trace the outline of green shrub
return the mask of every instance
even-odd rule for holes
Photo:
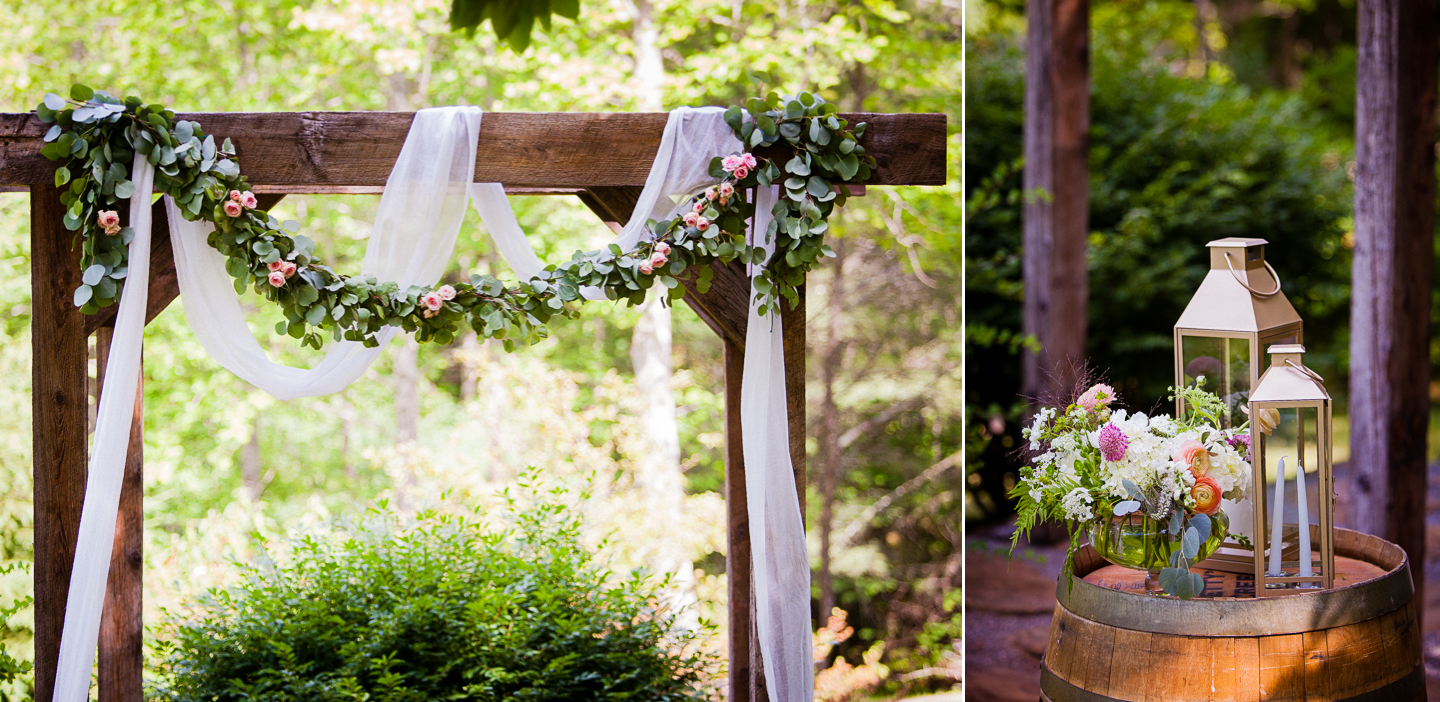
[[[507,526],[500,529],[477,518],[429,512],[404,520],[380,508],[360,524],[339,527],[333,535],[297,539],[282,564],[270,559],[275,550],[267,546],[263,562],[244,566],[240,584],[212,592],[182,620],[172,619],[165,634],[156,697],[172,701],[264,700],[268,702],[344,700],[406,701],[457,700],[686,700],[703,698],[699,686],[711,656],[695,652],[700,633],[678,630],[675,613],[660,605],[659,584],[636,572],[616,583],[581,544],[578,518],[562,503],[563,492],[548,492],[521,510],[508,494]]]

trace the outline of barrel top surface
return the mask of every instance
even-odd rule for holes
[[[1253,573],[1236,573],[1198,568],[1192,568],[1192,572],[1200,574],[1204,580],[1204,589],[1198,599],[1253,598],[1255,594]],[[1105,565],[1084,576],[1085,581],[1103,588],[1145,595],[1144,584],[1146,572],[1115,565]],[[1359,559],[1337,556],[1335,565],[1336,573],[1335,581],[1337,588],[1376,580],[1386,575],[1387,571],[1379,566]]]
[[[1413,598],[1413,584],[1404,551],[1377,537],[1348,530],[1335,529],[1337,587],[1327,590],[1302,591],[1296,594],[1258,598],[1253,597],[1253,576],[1197,570],[1206,580],[1206,596],[1187,600],[1143,594],[1144,572],[1111,566],[1088,546],[1076,554],[1075,575],[1068,586],[1063,580],[1056,585],[1059,604],[1079,617],[1118,628],[1184,636],[1212,637],[1263,636],[1302,633],[1369,620],[1404,606]]]

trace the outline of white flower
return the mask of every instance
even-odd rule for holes
[[[1091,521],[1095,516],[1090,506],[1094,501],[1087,489],[1076,487],[1061,500],[1061,505],[1066,515],[1067,519],[1079,521]]]

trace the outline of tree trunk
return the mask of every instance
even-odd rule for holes
[[[836,256],[832,267],[833,275],[827,298],[828,332],[822,360],[821,373],[823,389],[820,440],[821,458],[817,480],[822,500],[819,529],[820,541],[820,566],[818,576],[820,591],[820,618],[825,620],[837,604],[833,581],[832,533],[834,520],[834,506],[837,487],[841,474],[841,458],[842,452],[839,410],[835,398],[836,384],[845,348],[841,325],[845,301],[845,287],[844,269],[846,250],[843,240],[837,239],[832,243]]]
[[[258,412],[252,423],[252,432],[250,438],[242,448],[241,463],[242,478],[247,495],[252,502],[258,502],[263,488],[261,470],[262,464],[260,446],[261,419]]]
[[[1084,359],[1088,286],[1086,243],[1088,228],[1087,136],[1089,120],[1088,106],[1088,0],[1029,0],[1027,7],[1026,93],[1023,237],[1024,241],[1024,332],[1039,340],[1039,353],[1025,352],[1022,390],[1031,399],[1068,388],[1074,381],[1072,362]]]
[[[1353,527],[1397,543],[1407,552],[1412,572],[1425,573],[1426,437],[1428,410],[1430,312],[1434,225],[1437,50],[1437,3],[1433,0],[1360,0],[1358,29],[1355,236],[1352,302],[1350,391],[1351,453],[1357,499],[1351,500]],[[1424,576],[1415,579],[1416,601],[1423,601]]]
[[[418,364],[418,344],[412,336],[406,335],[395,356],[392,373],[392,379],[394,383],[394,404],[396,419],[396,444],[412,444],[418,440],[419,409],[418,394],[419,373]]]

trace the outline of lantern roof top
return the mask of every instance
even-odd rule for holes
[[[1324,387],[1322,378],[1303,365],[1304,346],[1296,344],[1271,345],[1266,351],[1272,355],[1272,362],[1250,394],[1249,402],[1304,402],[1327,401],[1331,399]]]
[[[1212,241],[1207,244],[1211,253],[1211,268],[1175,325],[1177,329],[1208,331],[1257,332],[1300,323],[1301,318],[1280,289],[1280,283],[1264,257],[1265,239],[1233,237]]]

